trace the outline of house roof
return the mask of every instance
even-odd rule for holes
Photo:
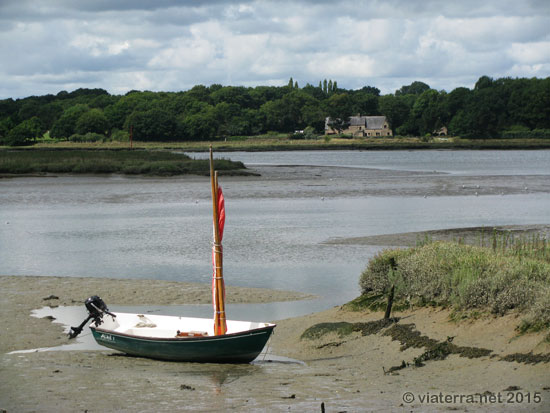
[[[350,119],[350,126],[366,126],[366,117],[364,116],[351,116]]]
[[[386,116],[350,116],[350,126],[366,126],[367,129],[384,129],[384,123],[386,123]]]
[[[358,116],[353,116],[349,117],[350,125],[351,126],[359,127],[357,126],[365,127],[365,129],[375,130],[376,129],[384,129],[384,124],[388,122],[385,116],[364,116],[356,115]],[[330,122],[330,117],[325,117],[325,129],[331,129]]]

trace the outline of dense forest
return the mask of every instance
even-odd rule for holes
[[[336,81],[324,80],[316,86],[308,84],[302,88],[291,78],[286,86],[264,86],[250,87],[213,85],[209,86],[198,85],[187,91],[172,92],[131,91],[123,95],[112,95],[102,89],[78,89],[72,92],[62,91],[55,95],[33,96],[20,99],[0,99],[0,144],[13,146],[30,144],[44,138],[76,141],[127,140],[131,128],[134,140],[147,141],[182,141],[223,139],[230,136],[251,136],[272,132],[292,133],[297,130],[306,130],[311,137],[323,133],[325,118],[346,119],[353,115],[386,115],[396,136],[426,136],[446,125],[450,135],[472,138],[496,138],[517,137],[550,138],[550,79],[505,78],[495,79],[483,75],[472,89],[460,87],[448,92],[431,89],[427,84],[417,81],[402,87],[393,94],[381,95],[379,89],[368,85],[355,91],[339,88]]]

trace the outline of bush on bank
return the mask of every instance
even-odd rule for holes
[[[430,305],[451,306],[455,311],[474,310],[488,311],[497,315],[502,315],[514,309],[525,314],[524,329],[534,329],[550,327],[550,263],[546,260],[487,248],[448,242],[433,242],[419,247],[407,249],[391,249],[383,251],[372,259],[360,277],[360,286],[363,295],[385,295],[395,284],[395,298],[412,305]]]

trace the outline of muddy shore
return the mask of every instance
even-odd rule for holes
[[[320,313],[278,321],[267,355],[248,365],[226,365],[164,362],[125,356],[111,350],[53,351],[8,354],[12,351],[58,346],[68,342],[61,326],[49,320],[31,317],[31,311],[45,306],[80,305],[91,290],[110,304],[131,305],[197,304],[210,302],[210,286],[146,280],[117,280],[63,277],[6,277],[0,277],[0,372],[0,412],[67,412],[258,411],[320,411],[323,403],[326,412],[395,411],[399,412],[450,411],[550,411],[550,363],[544,361],[550,353],[550,344],[545,339],[547,332],[519,335],[515,329],[522,315],[512,314],[502,317],[485,316],[476,320],[450,321],[450,310],[426,309],[391,314],[400,318],[397,324],[429,340],[477,349],[484,355],[472,358],[452,353],[443,358],[426,361],[419,368],[413,361],[426,353],[426,347],[405,346],[396,336],[388,334],[395,325],[389,325],[369,334],[360,329],[341,336],[336,331],[307,340],[301,336],[307,329],[320,323],[344,323],[355,326],[380,320],[384,314],[373,312],[352,312],[336,307]],[[228,177],[226,181],[239,183],[235,196],[247,194],[249,180],[270,180],[269,184],[255,197],[306,197],[502,195],[550,192],[547,176],[459,176],[440,173],[423,173],[345,168],[289,167],[253,167],[261,177]],[[475,241],[479,235],[479,227],[449,231],[382,235],[374,237],[328,240],[333,243],[396,246],[412,245],[427,236],[434,240],[468,238]],[[306,299],[312,297],[292,292],[227,287],[227,298],[233,302],[249,303]],[[549,231],[547,226],[505,228],[527,234]],[[295,193],[288,191],[287,180],[298,181]]]
[[[28,349],[61,345],[68,341],[60,325],[30,316],[30,310],[44,306],[75,305],[82,302],[82,291],[96,291],[111,302],[119,304],[154,303],[197,303],[210,298],[207,286],[143,280],[103,280],[88,278],[26,277],[0,277],[3,294],[0,303],[2,381],[0,385],[0,408],[8,412],[109,411],[225,411],[231,409],[247,411],[321,411],[321,402],[327,411],[438,411],[442,410],[475,411],[547,411],[550,406],[550,365],[546,360],[532,364],[532,358],[519,359],[516,354],[550,356],[550,346],[542,332],[518,336],[515,327],[522,318],[513,314],[497,318],[489,317],[456,323],[449,321],[449,310],[425,309],[393,314],[401,319],[397,323],[432,340],[444,342],[451,336],[454,344],[488,350],[482,357],[471,359],[454,353],[441,360],[426,361],[423,367],[416,367],[413,361],[427,349],[412,347],[403,350],[403,343],[387,334],[392,325],[368,335],[357,331],[341,336],[334,332],[311,339],[301,338],[305,330],[320,323],[367,323],[382,319],[382,313],[350,312],[338,307],[320,313],[279,321],[266,356],[262,355],[251,365],[225,365],[165,362],[129,357],[113,351],[56,351],[7,354],[12,350]],[[305,295],[279,291],[229,288],[228,296],[242,303],[306,299]],[[419,399],[440,394],[455,398],[455,402],[426,404]],[[484,395],[486,403],[459,403],[456,398],[461,395],[478,398]],[[414,401],[405,400],[412,393]],[[290,358],[280,360],[272,355]],[[495,403],[486,398],[495,396]],[[404,364],[406,368],[392,369]]]
[[[506,226],[474,227],[424,231],[392,234],[386,234],[361,237],[339,238],[334,238],[326,241],[325,244],[354,245],[370,245],[394,247],[412,247],[425,241],[442,241],[461,242],[472,245],[490,246],[493,235],[497,237],[507,236],[518,239],[528,239],[532,237],[538,237],[542,239],[550,239],[550,225],[508,225]]]

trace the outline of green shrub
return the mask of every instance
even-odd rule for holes
[[[114,129],[111,133],[110,137],[112,141],[125,142],[129,141],[129,134],[128,132],[124,130]]]
[[[436,242],[405,250],[397,249],[383,251],[372,259],[360,277],[361,294],[386,294],[393,283],[396,287],[395,296],[398,300],[409,300],[418,305],[430,303],[445,306],[451,305],[456,310],[487,310],[494,314],[501,315],[511,310],[517,310],[526,314],[530,324],[543,323],[550,325],[550,262],[525,255],[519,255],[513,250],[494,250],[490,248],[465,245],[449,242]]]
[[[501,133],[500,137],[504,139],[550,139],[550,129],[539,129],[529,130],[526,128],[517,128],[517,127],[510,130],[505,131]]]
[[[68,140],[74,142],[102,142],[106,139],[105,135],[100,134],[91,132],[89,132],[85,134],[74,134],[69,137]]]

